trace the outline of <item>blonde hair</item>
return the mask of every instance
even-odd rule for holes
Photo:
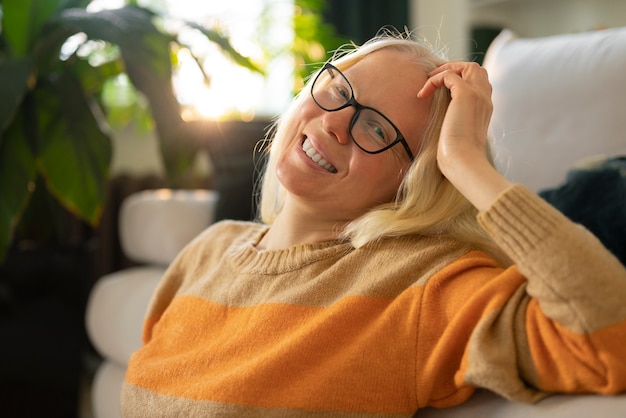
[[[395,237],[409,235],[448,236],[470,244],[492,255],[502,262],[506,262],[506,258],[476,221],[477,210],[443,175],[438,167],[437,160],[438,139],[445,114],[450,101],[449,90],[441,88],[434,93],[427,124],[423,133],[415,159],[406,173],[393,201],[373,208],[363,215],[347,224],[339,233],[341,238],[349,241],[356,248],[386,237]],[[426,42],[413,39],[412,35],[386,31],[359,47],[355,45],[338,50],[330,61],[341,70],[349,68],[373,52],[387,48],[397,50],[414,57],[416,62],[427,74],[448,60]],[[276,161],[286,145],[287,139],[284,134],[292,120],[292,115],[302,99],[309,93],[312,76],[286,112],[278,119],[269,135],[272,139],[263,181],[259,206],[261,219],[264,223],[271,224],[281,209],[285,192],[276,175]]]

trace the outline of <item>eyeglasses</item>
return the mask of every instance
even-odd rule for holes
[[[352,86],[342,72],[331,64],[327,63],[318,74],[312,84],[311,93],[314,102],[322,109],[328,112],[338,111],[353,105],[356,109],[349,126],[351,139],[360,149],[369,154],[377,154],[389,149],[397,144],[401,143],[412,162],[414,156],[404,137],[396,126],[385,116],[373,108],[362,105],[355,100]]]

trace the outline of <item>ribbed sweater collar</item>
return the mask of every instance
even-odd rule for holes
[[[243,273],[266,274],[278,274],[297,270],[313,263],[326,259],[345,255],[354,249],[351,245],[342,241],[334,240],[316,243],[296,245],[285,249],[273,250],[260,250],[255,247],[270,227],[263,225],[259,225],[255,228],[251,228],[248,232],[237,237],[227,249],[226,254],[232,264],[233,268]]]

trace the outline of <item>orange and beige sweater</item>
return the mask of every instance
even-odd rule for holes
[[[592,235],[563,216],[523,186],[515,186],[505,191],[489,209],[479,214],[479,222],[516,264],[503,269],[491,257],[446,237],[410,236],[385,240],[357,249],[343,242],[326,242],[273,251],[260,251],[255,248],[268,226],[253,223],[226,221],[211,226],[184,249],[169,269],[154,295],[145,319],[144,346],[131,357],[122,393],[121,406],[125,417],[289,416],[300,417],[408,417],[425,406],[447,407],[467,400],[476,387],[485,387],[513,399],[533,401],[552,392],[583,392],[614,393],[626,390],[626,270]]]

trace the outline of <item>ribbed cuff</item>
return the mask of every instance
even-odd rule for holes
[[[518,260],[554,233],[560,223],[567,221],[563,215],[537,195],[522,185],[516,184],[504,191],[492,205],[492,206],[478,215],[478,221],[485,230],[501,247],[511,257]]]

